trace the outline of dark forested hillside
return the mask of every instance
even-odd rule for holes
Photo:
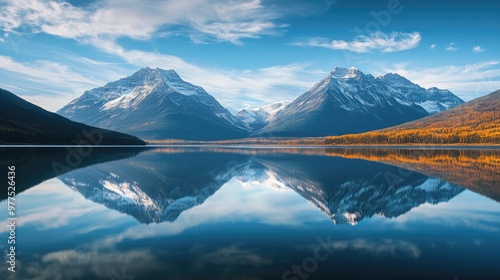
[[[39,107],[20,98],[14,94],[6,90],[0,89],[0,144],[36,144],[59,145],[145,145],[143,141],[134,136],[102,129],[74,122],[67,119],[54,113],[49,112]]]

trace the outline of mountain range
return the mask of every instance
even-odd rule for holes
[[[49,112],[25,100],[6,90],[0,89],[0,144],[30,144],[73,145],[143,145],[146,143],[136,137],[122,133],[94,127],[84,124],[71,121],[57,114]]]
[[[267,136],[292,137],[326,136],[361,132],[388,127],[421,118],[461,104],[462,100],[448,91],[435,88],[425,89],[396,74],[387,74],[376,78],[370,74],[366,75],[355,68],[336,68],[310,89],[292,102],[279,102],[255,109],[245,109],[233,115],[202,88],[182,80],[174,70],[143,68],[130,76],[88,91],[62,108],[57,113],[72,120],[96,126],[121,131],[149,140],[158,139],[215,140]]]
[[[398,74],[387,74],[376,78],[370,74],[366,75],[355,68],[336,68],[323,79],[306,92],[300,96],[285,108],[268,124],[261,129],[253,132],[253,135],[270,135],[280,137],[300,137],[338,135],[363,132],[388,127],[421,118],[464,102],[447,90],[440,90],[433,88],[427,90],[411,82]]]
[[[491,93],[445,111],[420,119],[392,127],[364,133],[330,137],[326,138],[326,142],[332,144],[354,144],[358,143],[371,144],[394,144],[423,143],[434,144],[473,143],[496,144],[500,144],[500,90]]]

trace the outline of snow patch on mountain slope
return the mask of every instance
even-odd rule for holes
[[[259,108],[245,109],[239,112],[236,116],[241,122],[244,126],[249,127],[256,125],[264,125],[268,123],[278,115],[285,107],[291,103],[287,101],[279,101]]]
[[[131,108],[138,105],[147,95],[151,93],[155,86],[148,85],[144,85],[146,86],[141,86],[134,88],[129,92],[115,99],[104,104],[101,108],[101,110],[110,110],[118,108],[125,109]]]
[[[121,199],[129,200],[131,203],[144,205],[147,208],[157,208],[155,204],[151,198],[147,195],[136,185],[132,183],[128,182],[120,182],[122,183],[112,182],[104,179],[101,183],[104,188],[119,195]]]

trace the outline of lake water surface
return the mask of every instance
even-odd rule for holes
[[[215,147],[165,147],[144,149],[122,148],[93,148],[82,150],[59,148],[2,148],[0,161],[6,178],[8,165],[16,165],[16,213],[18,220],[16,231],[16,273],[8,272],[6,262],[0,273],[0,279],[337,279],[500,279],[500,149],[444,149],[290,148]],[[3,191],[0,204],[0,219],[7,221],[7,194]],[[0,245],[5,258],[7,251],[7,226],[0,228]]]

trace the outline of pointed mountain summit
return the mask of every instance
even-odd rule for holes
[[[335,67],[330,73],[332,77],[339,79],[356,79],[364,76],[364,73],[354,67],[352,67],[348,69],[339,67]]]
[[[244,137],[248,132],[231,113],[201,87],[183,81],[174,70],[143,68],[136,72],[131,76],[109,83],[104,86],[87,91],[80,97],[72,101],[61,109],[57,113],[72,120],[129,133],[145,139],[165,139],[212,140]]]
[[[452,94],[441,97],[411,82],[402,76],[395,74],[389,74],[376,78],[353,67],[348,69],[336,67],[324,78],[286,107],[263,128],[253,133],[254,136],[267,135],[282,137],[302,137],[336,135],[361,132],[387,127],[428,116],[429,114],[455,106],[464,102]]]

